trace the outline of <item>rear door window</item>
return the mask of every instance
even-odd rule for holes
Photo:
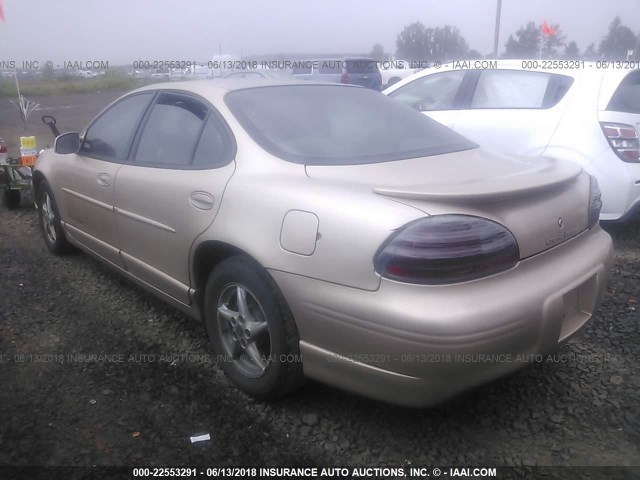
[[[152,107],[138,144],[135,159],[136,163],[175,166],[186,166],[190,164],[209,109],[202,103],[195,99],[185,95],[170,93],[162,93]]]
[[[231,160],[233,155],[232,148],[232,144],[230,141],[225,128],[218,116],[212,113],[209,117],[204,128],[195,152],[192,165],[213,168],[217,168],[228,164]]]
[[[634,71],[626,76],[620,84],[609,103],[607,110],[627,113],[640,114],[640,71]]]

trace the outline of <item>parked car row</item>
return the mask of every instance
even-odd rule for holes
[[[95,78],[97,77],[106,75],[106,71],[104,71],[82,70],[76,70],[75,72],[74,70],[74,75],[79,77],[82,78]]]
[[[361,58],[350,57],[346,58],[327,58],[310,60],[305,62],[300,62],[300,65],[292,70],[291,75],[297,79],[346,84],[357,85],[378,91],[382,90],[382,77],[377,63],[374,59],[362,57]]]
[[[405,60],[392,60],[384,62],[377,61],[371,58],[361,57],[344,57],[340,58],[325,58],[300,61],[296,67],[290,70],[278,70],[258,69],[249,71],[258,78],[262,73],[262,78],[268,78],[273,75],[264,72],[279,72],[275,75],[281,76],[287,73],[300,79],[359,85],[376,90],[380,90],[390,86],[424,68]],[[232,72],[224,77],[243,77],[239,72]]]
[[[208,74],[208,69],[205,67],[195,66],[187,69],[174,68],[172,69],[168,68],[144,69],[138,69],[130,71],[128,75],[138,79],[149,78],[160,81],[177,81],[189,79],[193,79],[208,78],[207,74],[201,75],[202,69]]]
[[[447,79],[428,99],[404,90],[428,75],[407,78],[385,96],[375,91],[380,79],[373,71],[346,66],[346,72],[311,72],[298,75],[338,75],[374,88],[324,82],[262,78],[156,84],[133,91],[111,104],[81,133],[62,134],[38,159],[33,179],[45,247],[57,255],[77,246],[179,309],[204,323],[218,362],[237,387],[259,399],[273,399],[295,390],[306,377],[383,401],[412,406],[428,406],[527,365],[536,354],[552,352],[578,332],[589,321],[601,301],[613,261],[612,239],[599,227],[601,196],[597,181],[576,162],[493,153],[416,110],[416,105],[444,104],[436,92],[444,92],[458,106],[470,96],[486,107],[494,94],[474,72],[458,72],[457,88]],[[550,77],[540,99],[540,78],[530,79],[523,109],[535,110],[531,98],[552,109],[569,96],[567,80]],[[604,118],[603,131],[624,162],[629,148],[617,140],[633,140],[617,118]],[[607,82],[606,106],[630,99]],[[517,98],[518,87],[509,80],[500,99]],[[508,353],[510,361],[472,361],[468,358],[500,358]]]
[[[229,60],[222,60],[205,65],[196,65],[183,69],[160,68],[152,70],[133,70],[128,74],[137,78],[150,78],[163,81],[198,80],[225,78],[260,78],[267,79],[291,77],[301,80],[307,80],[358,85],[379,91],[389,83],[389,75],[393,76],[391,83],[409,75],[415,70],[408,70],[397,73],[393,70],[385,71],[385,82],[377,61],[370,58],[349,58],[330,58],[303,60],[296,63],[301,66],[292,69],[280,70],[266,68],[240,69],[230,68],[236,63],[241,64],[248,64],[252,62],[236,62]],[[405,65],[402,63],[393,63],[394,66]]]
[[[385,62],[379,62],[382,84],[384,88],[386,88],[406,78],[426,67],[417,68],[417,66],[413,66],[411,62],[403,60],[392,60]]]

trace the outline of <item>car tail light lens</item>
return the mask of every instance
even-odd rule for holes
[[[343,69],[341,76],[341,83],[345,84],[348,83],[349,78],[346,69]]]
[[[375,258],[375,270],[383,277],[403,282],[430,285],[442,285],[472,280],[508,270],[517,264],[519,257],[519,250],[516,240],[509,230],[495,222],[478,217],[459,215],[438,215],[418,220],[407,225],[396,232],[382,245]]]
[[[590,176],[590,200],[588,216],[588,224],[590,229],[594,227],[598,224],[601,210],[602,207],[601,194],[597,180],[594,176]]]
[[[606,137],[615,153],[625,162],[640,162],[640,145],[636,129],[631,125],[616,123],[606,123],[602,122],[601,125]]]

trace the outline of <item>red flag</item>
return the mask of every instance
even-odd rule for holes
[[[5,19],[3,11],[2,0],[0,0],[0,21],[1,19],[4,23],[5,21]]]
[[[556,34],[556,32],[553,28],[549,26],[546,20],[545,20],[541,28],[542,34],[547,36]]]

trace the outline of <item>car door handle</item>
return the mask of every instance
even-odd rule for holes
[[[97,183],[102,186],[107,188],[110,184],[110,179],[111,181],[109,174],[105,173],[100,173],[97,177]]]
[[[214,200],[213,196],[206,192],[198,191],[191,193],[189,201],[190,201],[190,204],[196,208],[203,210],[209,210],[213,208],[214,204]]]

